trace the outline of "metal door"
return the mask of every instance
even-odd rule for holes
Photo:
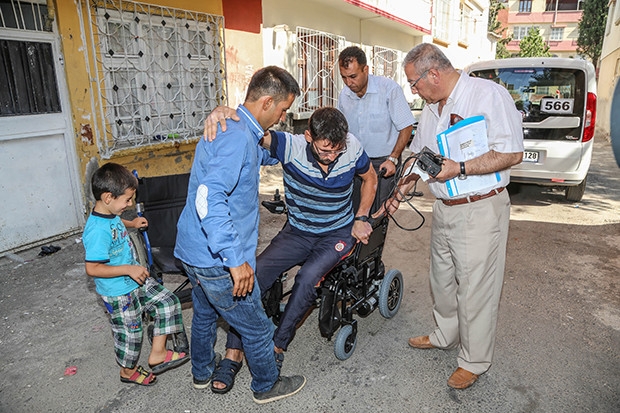
[[[0,215],[0,253],[48,241],[57,236],[81,230],[84,220],[83,207],[74,141],[72,137],[66,85],[59,50],[59,38],[46,18],[47,12],[45,2],[34,1],[30,2],[10,0],[0,3],[2,18],[0,22],[0,85],[0,144],[0,204],[2,208]]]

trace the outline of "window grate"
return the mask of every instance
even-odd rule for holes
[[[396,50],[374,45],[373,50],[373,74],[379,76],[387,77],[399,83],[399,54]]]
[[[336,107],[340,82],[338,70],[338,55],[344,43],[344,37],[305,28],[298,27],[296,31],[297,38],[298,80],[302,93],[297,110],[297,114],[299,118],[309,117],[312,112],[321,107],[327,106]]]
[[[98,100],[102,113],[104,134],[97,139],[103,156],[108,157],[116,150],[154,145],[163,141],[192,139],[202,135],[204,119],[216,106],[227,103],[223,17],[171,8],[128,1],[112,0],[93,0],[90,9],[91,36],[94,46]]]
[[[48,9],[45,0],[34,1],[0,0],[0,28],[5,28],[34,31],[39,32],[51,32],[52,28],[51,21],[48,17]]]

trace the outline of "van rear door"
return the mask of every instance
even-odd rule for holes
[[[542,67],[512,67],[478,70],[472,71],[471,75],[492,80],[504,86],[514,99],[517,108],[523,116],[525,147],[523,162],[528,164],[523,166],[530,170],[553,171],[576,171],[579,167],[580,161],[585,150],[583,136],[587,91],[586,75],[583,70],[574,68]],[[518,164],[514,169],[520,169]]]

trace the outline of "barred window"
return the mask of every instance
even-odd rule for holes
[[[401,73],[399,61],[399,52],[396,50],[379,46],[373,46],[373,74],[379,76],[387,77],[399,83],[400,73]]]
[[[206,14],[121,0],[94,0],[91,7],[92,38],[95,45],[99,106],[102,112],[104,136],[97,137],[103,157],[108,156],[116,150],[154,145],[167,140],[191,139],[202,135],[204,118],[217,106],[226,103],[225,64],[222,17]]]
[[[297,27],[296,31],[297,39],[298,80],[302,94],[294,117],[300,119],[308,118],[314,110],[324,106],[336,107],[340,82],[338,63],[338,55],[344,44],[344,37],[305,28]]]
[[[0,28],[8,28],[44,32],[52,32],[51,21],[48,16],[47,4],[45,0],[21,1],[15,0],[0,0]]]
[[[439,0],[435,3],[436,7],[436,10],[434,10],[434,15],[435,23],[433,26],[433,35],[436,39],[441,40],[447,42],[449,41],[449,33],[450,11],[450,5],[449,0]]]

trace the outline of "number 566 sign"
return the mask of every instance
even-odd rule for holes
[[[549,113],[562,114],[568,114],[573,112],[574,99],[564,99],[542,98],[540,108],[541,112]]]

